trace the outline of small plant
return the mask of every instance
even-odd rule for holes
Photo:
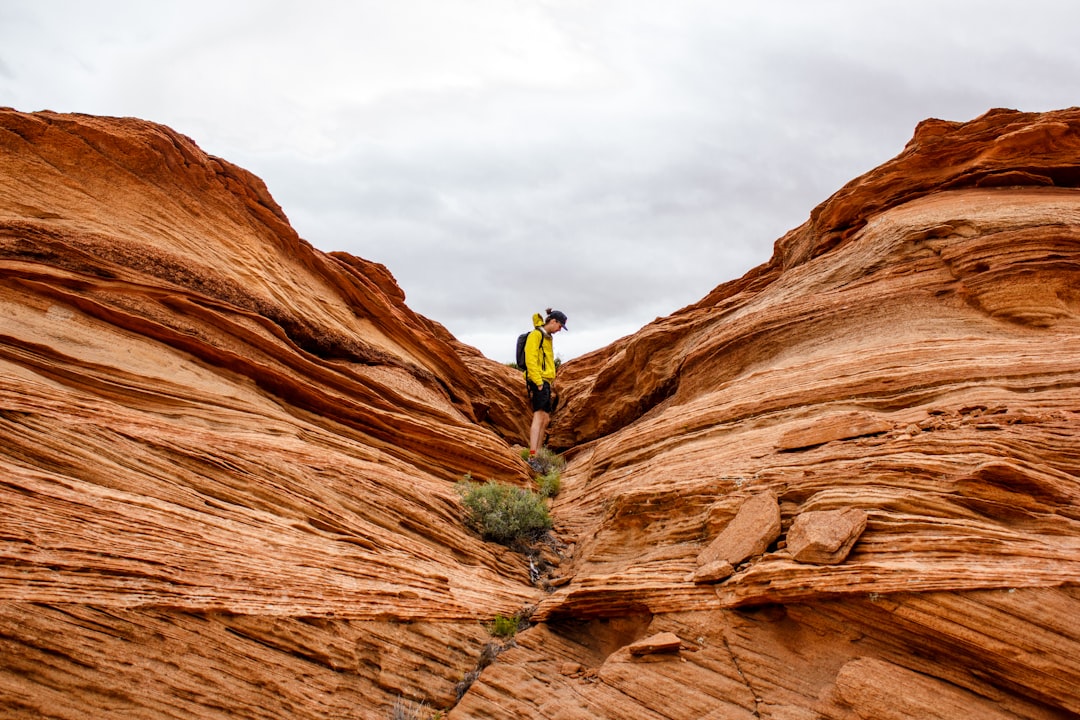
[[[478,660],[476,667],[471,671],[465,673],[462,680],[455,687],[457,702],[459,702],[485,668],[492,664],[498,656],[506,647],[497,643],[489,642],[484,647]]]
[[[530,457],[527,449],[521,449],[521,456],[537,474],[535,480],[540,496],[546,498],[553,498],[558,494],[561,488],[561,473],[565,466],[565,460],[549,449],[545,447],[539,450],[535,456]]]
[[[482,669],[478,668],[464,674],[463,679],[455,685],[456,702],[460,702],[482,671]]]
[[[518,630],[519,624],[519,618],[515,616],[506,617],[500,614],[496,614],[493,621],[488,627],[489,632],[496,637],[505,638],[514,636]]]
[[[473,482],[467,474],[456,486],[456,490],[461,497],[468,514],[468,522],[481,532],[483,537],[509,546],[535,538],[553,526],[544,499],[532,491],[497,482],[489,482],[482,485]]]
[[[488,631],[494,636],[502,638],[511,638],[518,632],[528,629],[531,625],[531,618],[536,609],[536,605],[524,606],[515,614],[511,616],[504,616],[500,614],[496,614],[492,623],[487,626]],[[486,648],[485,652],[493,650],[501,651],[513,645],[512,642],[501,646],[491,644]],[[489,658],[494,660],[494,654]]]
[[[554,470],[546,474],[537,477],[536,480],[540,496],[546,498],[553,498],[558,494],[561,488],[561,477],[558,471]]]
[[[408,701],[401,697],[397,697],[392,706],[390,716],[391,720],[426,720],[426,715],[424,711],[425,707],[425,703],[416,703]]]
[[[538,461],[539,473],[543,475],[548,474],[552,472],[561,473],[565,467],[566,462],[563,458],[553,451],[546,447],[541,447],[537,452],[535,458]]]

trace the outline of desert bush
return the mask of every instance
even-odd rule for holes
[[[457,485],[456,489],[468,513],[468,522],[479,531],[484,538],[508,545],[536,538],[553,525],[544,498],[532,491],[497,482],[489,482],[481,485],[473,482],[467,474]]]
[[[509,646],[494,642],[489,642],[484,647],[478,660],[476,667],[472,670],[464,674],[463,679],[457,684],[455,688],[457,700],[459,702],[484,669],[493,663],[499,654]]]
[[[428,716],[425,711],[425,703],[417,703],[398,697],[391,708],[390,720],[427,720]]]
[[[565,466],[565,460],[553,451],[545,447],[541,447],[537,452],[533,459],[535,463],[534,469],[541,475],[545,475],[554,472],[561,473]],[[527,448],[522,448],[520,452],[522,459],[529,460],[529,452]]]
[[[561,477],[558,471],[554,470],[546,474],[537,477],[536,480],[540,496],[546,498],[553,498],[558,494],[561,488]]]
[[[488,631],[494,636],[504,638],[511,638],[519,632],[528,629],[531,625],[531,618],[536,609],[536,605],[524,606],[515,615],[505,616],[496,614],[492,623],[487,626]],[[513,646],[511,644],[504,645],[502,649]]]
[[[493,636],[505,638],[514,636],[518,630],[519,624],[519,618],[515,616],[506,617],[499,614],[496,614],[492,623],[488,626],[488,630]]]

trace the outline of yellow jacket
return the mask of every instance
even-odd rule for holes
[[[537,312],[533,317],[533,323],[535,330],[529,334],[525,345],[526,367],[525,375],[528,380],[539,387],[546,381],[554,384],[556,373],[551,335],[542,330],[545,318]]]

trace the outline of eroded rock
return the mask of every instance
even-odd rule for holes
[[[676,652],[680,649],[682,642],[680,638],[675,634],[671,632],[661,632],[630,644],[627,648],[628,652],[634,656],[638,656],[662,653],[671,653]]]
[[[719,534],[697,557],[698,565],[703,568],[725,562],[732,566],[737,565],[746,559],[762,553],[779,537],[781,529],[781,519],[777,496],[771,489],[751,496],[741,504],[735,516]]]
[[[844,509],[803,512],[797,516],[787,534],[787,550],[796,561],[805,563],[822,564],[837,564],[843,562],[856,542],[865,530],[868,517],[866,511],[859,508],[844,508]]]
[[[734,568],[731,563],[726,560],[720,559],[708,563],[699,567],[689,578],[692,582],[702,583],[717,582],[731,576],[734,572]]]
[[[461,718],[817,718],[966,716],[971,708],[1028,719],[1080,715],[1080,553],[1080,419],[1076,359],[1080,354],[1080,109],[1042,114],[994,111],[965,124],[927,120],[899,156],[847,184],[780,240],[770,261],[612,346],[564,364],[552,443],[573,449],[553,511],[564,552],[557,587],[532,587],[525,559],[467,533],[451,487],[462,473],[528,483],[524,466],[507,445],[524,437],[520,375],[482,357],[407,308],[388,268],[345,254],[320,254],[297,236],[260,181],[165,128],[141,121],[0,111],[0,634],[5,642],[0,701],[17,719],[116,716],[386,718],[401,698]],[[740,515],[739,500],[750,489],[783,497],[785,520],[803,506],[874,508],[874,528],[838,566],[796,562],[789,552],[765,553],[759,528],[749,527],[703,566],[701,527]],[[538,605],[512,643],[493,645],[483,620]],[[636,637],[670,632],[684,641],[678,654],[633,656],[627,648]],[[717,584],[688,582],[697,571],[720,577],[735,562],[741,571]]]
[[[811,447],[834,441],[854,438],[887,432],[893,425],[885,419],[868,413],[857,412],[817,419],[806,427],[794,429],[785,433],[776,444],[779,450],[793,450]]]
[[[1002,710],[993,702],[947,682],[920,674],[888,662],[869,658],[860,658],[844,665],[837,676],[835,688],[842,705],[857,709],[857,716],[879,720],[908,720],[914,718],[929,720],[954,720],[968,717],[983,720],[1014,720],[1017,715]]]

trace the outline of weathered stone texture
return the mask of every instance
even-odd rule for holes
[[[388,269],[356,257],[318,252],[297,236],[261,181],[168,129],[142,121],[0,110],[0,701],[5,718],[386,718],[403,702],[458,718],[750,718],[837,720],[974,716],[1052,720],[1080,715],[1080,189],[1080,109],[1038,114],[996,110],[967,123],[923,122],[902,154],[843,187],[777,243],[770,261],[615,345],[564,364],[552,438],[569,460],[554,507],[556,541],[539,558],[559,571],[532,585],[528,560],[467,530],[453,485],[463,474],[526,485],[531,479],[511,443],[524,441],[527,414],[518,374],[458,343],[441,326],[410,311]],[[495,640],[484,627],[496,616],[522,613],[533,623],[510,641]]]
[[[671,632],[661,632],[630,644],[627,649],[631,655],[638,656],[662,653],[670,653],[678,651],[682,645],[681,640],[678,636]]]
[[[751,557],[765,552],[769,545],[779,537],[781,529],[781,518],[777,497],[774,491],[769,489],[745,500],[740,506],[735,516],[719,535],[698,555],[697,561],[699,565],[703,566],[722,561],[734,566]]]
[[[867,521],[867,513],[858,507],[835,510],[809,511],[796,517],[787,535],[787,550],[796,561],[819,564],[836,564],[843,561],[865,529]]]

